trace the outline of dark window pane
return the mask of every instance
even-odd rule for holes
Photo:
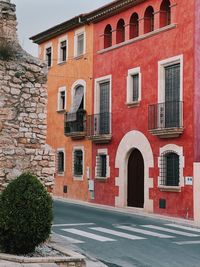
[[[169,186],[178,186],[179,184],[179,156],[177,154],[173,153],[170,153],[165,156],[166,172],[166,185]]]
[[[58,173],[63,173],[64,171],[64,152],[60,151],[59,153],[58,151]]]
[[[74,153],[74,174],[75,176],[79,176],[83,175],[83,154],[82,150],[76,150]]]
[[[132,100],[134,101],[138,101],[139,97],[139,74],[134,74],[136,75],[132,75],[133,87],[133,98]]]

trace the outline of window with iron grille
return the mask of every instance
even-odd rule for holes
[[[84,33],[80,33],[82,34],[78,34],[77,39],[77,56],[83,55],[84,53]]]
[[[180,182],[180,162],[179,155],[172,151],[168,151],[164,153],[163,153],[161,157],[161,177],[160,184],[166,186],[179,186]]]
[[[58,151],[57,156],[57,171],[59,174],[64,172],[64,151]]]
[[[74,153],[74,162],[73,160],[74,165],[73,168],[74,172],[74,176],[82,176],[83,174],[83,151],[81,150],[75,150]]]
[[[107,155],[103,154],[102,155],[98,155],[96,159],[96,177],[102,178],[106,178],[107,176]]]
[[[51,67],[52,61],[52,48],[50,47],[46,49],[46,59],[48,67]]]
[[[65,40],[64,42],[63,40],[60,44],[60,61],[62,62],[66,61],[67,57],[67,41]]]

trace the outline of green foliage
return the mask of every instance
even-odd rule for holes
[[[5,38],[0,38],[0,60],[2,60],[7,61],[14,57],[15,51],[13,45],[12,47],[12,43]]]
[[[34,252],[36,246],[46,241],[50,234],[53,216],[52,211],[52,199],[45,188],[37,178],[29,173],[24,173],[15,180],[10,183],[0,196],[0,247],[3,252],[20,255]]]

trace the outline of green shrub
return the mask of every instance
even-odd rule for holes
[[[24,173],[15,180],[10,183],[0,196],[0,247],[3,252],[20,255],[34,252],[36,246],[46,241],[50,234],[52,221],[53,217],[52,212],[52,199],[45,188],[37,178],[29,173]]]

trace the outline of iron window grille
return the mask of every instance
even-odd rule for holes
[[[100,178],[106,178],[107,176],[107,155],[103,154],[102,155],[98,155],[96,161],[96,176]]]
[[[82,176],[83,174],[83,151],[81,150],[75,150],[74,153],[74,176]]]
[[[46,58],[48,67],[51,67],[52,57],[52,48],[50,47],[46,49]]]
[[[62,62],[66,61],[67,55],[67,41],[65,41],[67,40],[63,41],[60,43],[61,57],[61,62]]]
[[[57,172],[59,173],[63,173],[64,171],[64,152],[63,151],[59,151],[57,154]]]
[[[173,151],[165,151],[161,156],[160,161],[161,159],[160,166],[161,170],[160,171],[160,185],[167,186],[179,186],[180,182],[180,158],[178,154],[177,154]]]

